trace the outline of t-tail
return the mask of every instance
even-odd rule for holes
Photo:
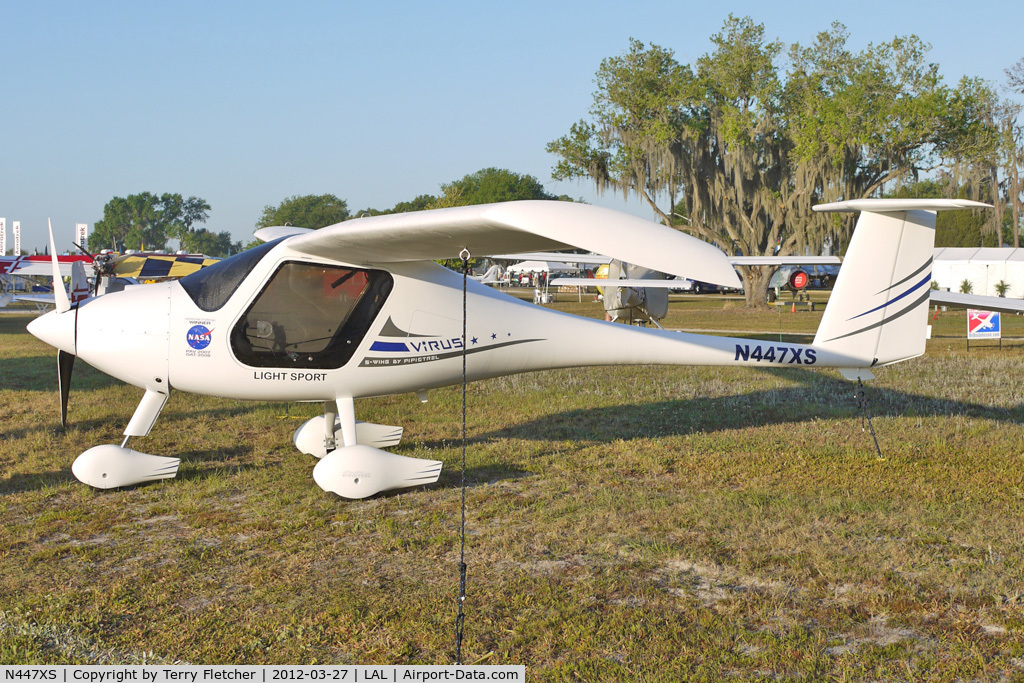
[[[841,269],[813,343],[817,348],[864,359],[867,366],[876,367],[916,357],[924,353],[926,344],[929,296],[932,275],[936,212],[940,210],[986,208],[984,203],[957,199],[862,199],[814,206],[814,211],[835,212],[861,212]],[[849,379],[869,379],[874,376],[868,370],[849,369],[840,371]]]

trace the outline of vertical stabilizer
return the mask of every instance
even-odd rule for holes
[[[834,288],[813,343],[817,347],[864,359],[869,366],[884,365],[924,354],[933,255],[936,210],[982,208],[988,205],[965,200],[921,199],[863,199],[815,206],[814,211],[857,211],[861,213]]]
[[[70,300],[71,304],[75,304],[89,297],[90,291],[88,280],[84,267],[81,261],[75,261],[72,263],[71,278],[71,285]]]

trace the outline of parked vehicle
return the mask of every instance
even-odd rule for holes
[[[679,286],[670,288],[670,292],[681,293],[699,294],[706,293],[718,293],[722,291],[720,287],[714,284],[682,278],[676,278],[679,282]]]

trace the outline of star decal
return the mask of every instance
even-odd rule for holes
[[[478,338],[474,337],[471,339],[471,343],[473,344],[477,344],[478,342]]]
[[[493,340],[495,340],[497,336],[497,334],[496,333],[492,333],[491,338]]]

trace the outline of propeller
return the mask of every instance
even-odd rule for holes
[[[70,384],[73,367],[76,356],[72,353],[62,350],[58,350],[57,358],[58,380],[60,399],[61,428],[67,428],[67,412],[70,390]],[[61,315],[70,311],[71,304],[60,273],[59,263],[52,230],[52,222],[48,219],[49,238],[53,277],[53,286],[56,314]],[[77,304],[74,308],[74,345],[77,350],[77,325],[78,308]]]
[[[94,262],[95,258],[93,254],[83,247],[76,242],[71,243],[86,256],[90,258],[90,262]]]
[[[67,428],[67,413],[70,390],[70,383],[73,367],[76,357],[75,355],[58,349],[57,360],[58,380],[60,399],[60,410],[61,424],[62,428]]]
[[[59,262],[55,245],[52,228],[52,222],[48,219],[49,238],[52,267],[54,298],[57,314],[66,312],[71,309],[70,301],[63,285],[63,281],[60,273]]]

